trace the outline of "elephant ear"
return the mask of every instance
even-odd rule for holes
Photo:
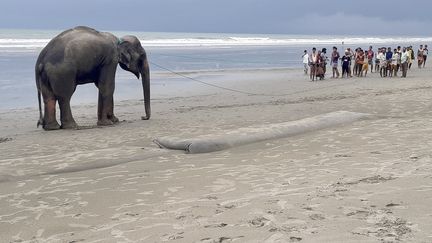
[[[129,70],[130,65],[131,61],[131,55],[129,51],[130,47],[130,43],[126,42],[128,41],[123,41],[123,42],[119,44],[119,53],[120,51],[119,62],[121,67],[126,70]]]

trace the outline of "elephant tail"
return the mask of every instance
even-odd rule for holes
[[[40,115],[39,119],[37,123],[37,127],[39,127],[41,124],[42,126],[44,125],[44,121],[43,117],[41,101],[41,74],[43,69],[43,65],[41,64],[40,64],[36,66],[36,70],[35,74],[36,78],[36,83],[38,96],[39,114]]]

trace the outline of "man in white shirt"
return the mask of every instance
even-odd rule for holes
[[[383,77],[387,76],[387,62],[385,54],[384,55],[385,50],[381,49],[380,49],[378,54],[377,55],[377,59],[379,60],[379,64],[380,76]]]
[[[307,75],[308,71],[309,61],[309,56],[306,49],[305,51],[304,49],[304,53],[302,57],[303,60],[304,70],[305,75]]]

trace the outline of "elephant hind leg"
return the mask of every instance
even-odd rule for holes
[[[72,115],[70,105],[70,97],[66,97],[66,98],[61,97],[57,100],[59,100],[60,112],[61,112],[60,116],[61,120],[61,128],[64,129],[75,129],[78,127]]]
[[[44,107],[45,112],[43,122],[43,129],[46,130],[55,130],[60,129],[60,125],[58,123],[56,119],[56,100],[53,95],[52,96],[44,97]]]

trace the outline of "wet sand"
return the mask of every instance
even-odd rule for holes
[[[331,79],[312,83],[298,70],[284,69],[211,72],[191,72],[188,76],[257,95],[232,92],[196,83],[191,90],[179,90],[178,94],[170,96],[155,92],[152,102],[152,118],[148,121],[139,120],[145,109],[141,100],[116,101],[114,110],[122,123],[109,127],[96,127],[96,104],[74,106],[71,111],[83,129],[46,132],[36,128],[38,112],[35,108],[0,111],[0,242],[398,242],[432,242],[432,172],[430,135],[432,131],[432,69],[413,69],[406,78],[382,78],[370,73],[367,78]],[[222,133],[244,127],[292,121],[339,110],[372,114],[375,118],[280,139],[266,141],[206,154],[186,154],[182,152],[159,149],[152,139],[164,136],[191,137]]]

